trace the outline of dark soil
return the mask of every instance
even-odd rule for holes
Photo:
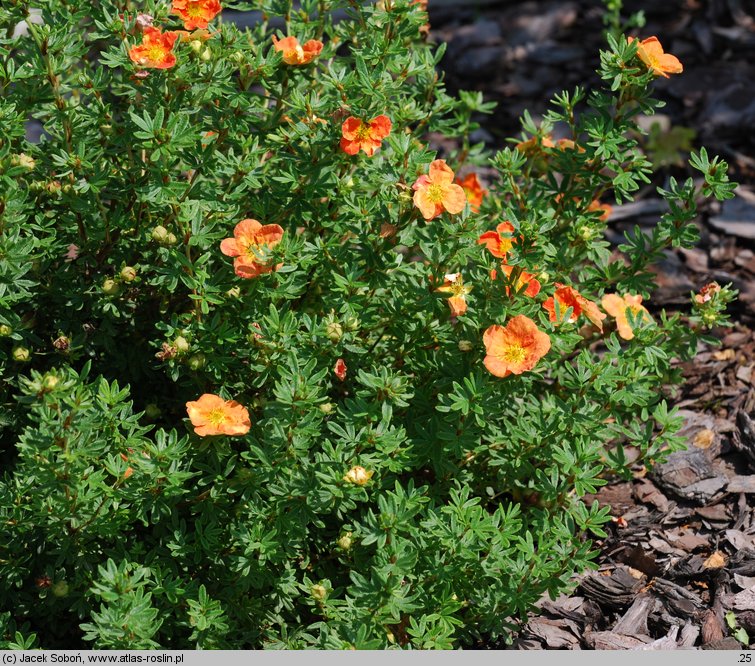
[[[731,307],[732,326],[713,332],[723,343],[718,347],[701,349],[696,359],[682,366],[687,380],[674,401],[684,417],[688,449],[673,454],[667,463],[650,470],[638,466],[631,482],[612,481],[597,494],[598,501],[611,507],[613,519],[608,538],[599,542],[598,570],[578,576],[575,592],[555,600],[542,599],[540,613],[523,626],[515,647],[522,649],[743,649],[735,631],[745,644],[755,640],[755,417],[755,281],[755,38],[755,0],[677,0],[669,2],[626,2],[625,14],[644,9],[648,24],[634,34],[659,37],[666,50],[680,57],[685,73],[656,83],[656,96],[668,103],[655,120],[665,127],[694,130],[693,148],[703,146],[730,162],[732,180],[741,183],[733,200],[702,205],[698,223],[703,241],[694,250],[669,252],[657,269],[657,290],[652,303],[671,309],[688,307],[690,292],[713,280],[740,289],[739,301]],[[442,65],[450,88],[478,89],[499,105],[493,117],[482,117],[477,139],[497,148],[520,133],[519,116],[527,108],[537,121],[554,93],[597,83],[598,52],[603,47],[602,3],[588,0],[557,2],[430,1],[431,38],[449,43]],[[675,151],[672,144],[654,183],[641,192],[635,203],[614,207],[608,238],[618,242],[628,226],[653,226],[663,205],[655,189],[670,176],[686,177],[685,150]]]

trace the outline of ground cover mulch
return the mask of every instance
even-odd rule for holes
[[[656,308],[688,308],[690,292],[713,280],[739,288],[739,301],[731,307],[732,326],[714,331],[722,345],[702,348],[695,360],[681,365],[687,382],[672,398],[686,422],[682,433],[688,446],[652,470],[637,465],[632,481],[611,480],[595,497],[613,513],[608,538],[598,541],[598,570],[578,576],[575,591],[556,600],[541,599],[541,612],[523,625],[514,647],[521,649],[742,649],[744,644],[733,635],[736,628],[744,629],[755,643],[755,335],[755,66],[755,0],[677,0],[673,2],[625,2],[625,13],[644,9],[648,24],[637,33],[642,37],[657,35],[666,49],[684,62],[685,74],[656,82],[656,95],[667,103],[657,120],[661,136],[680,126],[696,148],[703,145],[730,162],[732,179],[740,183],[734,200],[701,205],[698,222],[702,240],[695,250],[669,251],[656,269],[658,287],[651,300]],[[550,97],[561,90],[597,83],[598,52],[603,46],[602,3],[586,0],[556,2],[430,1],[431,39],[448,43],[442,66],[450,89],[477,89],[499,104],[494,116],[484,117],[476,138],[498,148],[521,131],[518,118],[526,108],[536,119],[547,110]],[[671,176],[682,178],[692,175],[674,153],[679,144],[666,140],[667,154],[653,184],[640,192],[636,202],[613,208],[608,239],[620,243],[625,230],[636,225],[651,228],[664,208],[655,188]],[[733,611],[734,629],[726,620]]]

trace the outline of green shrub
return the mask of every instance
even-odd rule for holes
[[[608,511],[582,501],[613,473],[629,476],[631,461],[650,464],[678,445],[678,419],[667,406],[665,389],[681,381],[672,360],[692,356],[705,327],[723,321],[730,290],[707,286],[690,317],[645,311],[654,283],[648,267],[667,247],[694,245],[697,198],[731,196],[724,163],[695,154],[702,185],[673,181],[662,194],[670,206],[650,235],[636,228],[614,255],[604,237],[606,211],[598,199],[629,200],[651,169],[637,146],[635,116],[659,107],[647,90],[654,76],[637,56],[637,44],[611,38],[600,67],[605,89],[561,94],[539,128],[525,117],[522,142],[490,158],[482,145],[469,145],[474,116],[492,111],[477,93],[449,97],[435,68],[444,50],[424,42],[422,4],[389,0],[374,5],[326,0],[238,2],[233,7],[263,9],[263,20],[247,33],[214,18],[206,32],[177,35],[181,22],[164,2],[37,0],[43,23],[30,21],[27,34],[14,28],[29,15],[27,0],[10,0],[0,12],[0,243],[0,647],[197,648],[455,647],[511,639],[518,621],[544,593],[558,594],[592,558],[590,535],[602,535]],[[484,193],[470,168],[487,164],[498,172]],[[449,137],[457,147],[437,160],[429,135]],[[30,118],[43,124],[39,144],[24,138]],[[451,175],[467,171],[470,206]],[[566,142],[548,136],[558,122]]]

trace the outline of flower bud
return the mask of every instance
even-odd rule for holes
[[[59,383],[59,378],[52,374],[48,374],[43,377],[41,386],[42,390],[47,392],[51,391],[55,389]]]
[[[239,298],[241,294],[241,292],[240,287],[236,286],[228,290],[227,289],[226,295],[230,298]]]
[[[176,244],[178,240],[175,234],[171,232],[167,234],[167,238],[165,242],[166,245],[171,246]]]
[[[471,341],[467,340],[460,340],[458,343],[458,349],[462,352],[468,352],[474,350],[474,345]]]
[[[20,363],[27,362],[30,360],[31,356],[30,350],[28,348],[21,346],[17,346],[12,349],[12,356],[13,360]]]
[[[177,336],[173,342],[173,346],[179,354],[188,352],[190,348],[190,345],[186,338],[182,336]]]
[[[546,284],[550,281],[550,276],[547,272],[543,271],[537,276],[538,281],[542,284]]]
[[[187,362],[189,368],[194,371],[198,371],[204,367],[206,363],[206,356],[201,353],[196,353],[189,358]]]
[[[352,532],[347,532],[341,536],[337,541],[338,547],[347,552],[351,547],[353,543],[352,536]]]
[[[328,590],[321,584],[316,584],[311,587],[310,591],[312,598],[319,602],[324,602],[328,595]]]
[[[151,233],[151,236],[154,241],[160,244],[165,244],[167,240],[169,232],[164,226],[160,225],[154,227]]]
[[[345,322],[345,326],[348,331],[354,331],[358,329],[361,323],[359,319],[355,316],[353,316],[348,318]]]
[[[9,325],[5,324],[0,324],[0,337],[9,337],[12,333],[12,329]]]
[[[190,47],[192,51],[196,54],[200,53],[202,49],[202,43],[200,40],[196,39],[190,42]]]
[[[584,241],[588,241],[592,239],[594,231],[587,225],[584,225],[579,228],[579,235]]]
[[[241,63],[245,60],[245,56],[243,52],[241,51],[234,51],[229,57],[231,60],[237,63]]]
[[[341,339],[343,335],[343,329],[341,325],[337,322],[330,322],[326,327],[326,335],[333,344],[337,344]]]
[[[21,153],[12,157],[11,162],[12,166],[18,166],[26,169],[30,171],[35,168],[35,161],[32,157],[25,154],[26,153]]]
[[[363,466],[354,466],[343,476],[343,480],[348,483],[351,483],[356,485],[363,486],[372,478],[374,471],[367,471]]]
[[[212,58],[212,52],[211,50],[208,46],[205,50],[201,53],[200,58],[202,61],[207,62],[211,60]]]
[[[66,597],[69,592],[69,585],[66,580],[61,580],[52,585],[51,590],[52,594],[56,597]]]
[[[106,278],[102,284],[102,289],[103,293],[109,296],[117,296],[121,290],[121,286],[115,280],[110,278]]]
[[[326,415],[331,414],[334,408],[334,407],[333,403],[327,402],[319,405],[319,408],[322,413]]]
[[[137,272],[135,268],[131,266],[126,266],[121,269],[120,274],[121,279],[125,282],[133,282],[137,276]]]
[[[145,415],[149,420],[154,420],[160,417],[162,413],[160,408],[154,403],[150,403],[145,406]]]
[[[52,195],[60,194],[62,188],[61,183],[56,180],[46,183],[45,188],[48,193]]]
[[[64,335],[60,335],[59,337],[54,340],[52,344],[55,350],[62,353],[67,353],[70,348],[70,338]]]

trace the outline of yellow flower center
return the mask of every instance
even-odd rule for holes
[[[147,51],[147,56],[150,61],[159,61],[164,59],[166,55],[166,50],[163,46],[158,44],[153,44],[155,45],[151,45]]]
[[[212,425],[216,427],[226,422],[228,419],[226,412],[222,409],[218,408],[210,411],[207,415],[207,421]]]
[[[189,2],[187,6],[186,12],[189,17],[194,19],[198,18],[202,18],[203,12],[203,7],[201,3],[197,3]]]
[[[243,250],[242,254],[250,261],[259,261],[264,259],[264,252],[260,243],[250,239],[242,243]]]
[[[363,140],[371,138],[371,133],[369,125],[365,123],[361,123],[359,127],[356,131],[356,136],[358,140]]]
[[[433,184],[428,187],[426,196],[431,203],[438,204],[442,203],[444,196],[444,190],[442,186],[437,184]]]
[[[515,344],[511,344],[506,347],[502,354],[504,360],[511,363],[520,363],[524,361],[526,357],[526,351],[521,345]]]

